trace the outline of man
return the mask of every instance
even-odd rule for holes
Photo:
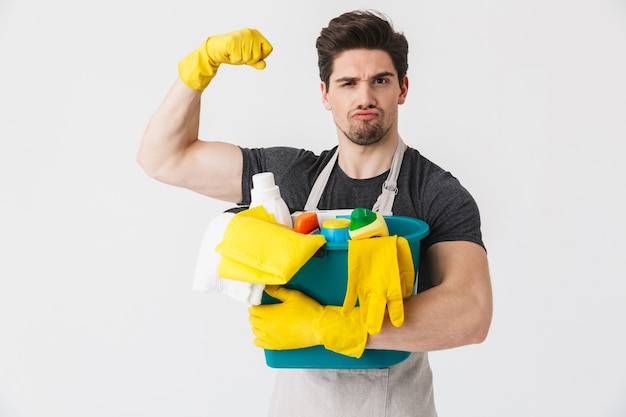
[[[383,203],[394,214],[422,219],[430,225],[430,234],[421,243],[419,292],[404,301],[405,319],[402,327],[395,327],[387,317],[379,334],[363,336],[364,348],[399,350],[413,352],[407,360],[386,369],[350,370],[278,370],[270,414],[278,416],[435,416],[431,373],[426,352],[482,342],[487,336],[492,314],[492,298],[487,259],[481,236],[479,212],[474,200],[453,176],[402,143],[398,130],[398,108],[407,98],[409,83],[406,75],[408,47],[405,37],[380,13],[367,11],[353,11],[332,19],[317,40],[323,104],[332,113],[337,132],[338,146],[319,155],[301,149],[285,148],[244,149],[227,143],[199,141],[198,134],[201,93],[215,75],[220,64],[246,64],[262,70],[273,47],[258,31],[249,29],[209,38],[205,44],[179,63],[180,76],[148,124],[138,155],[138,162],[150,176],[166,183],[187,188],[214,198],[245,205],[250,203],[251,175],[265,171],[273,172],[282,195],[292,211],[303,210],[307,205],[322,209],[380,206],[381,189],[399,155],[401,161],[396,188],[387,193]],[[316,339],[315,316],[305,314],[289,321],[272,321],[266,306],[251,307],[251,320],[259,347],[271,345],[262,335],[269,333],[278,345],[291,334],[304,334],[301,347],[324,342]],[[303,311],[310,299],[292,296],[296,292],[280,288],[282,303],[270,307],[284,310],[283,318],[294,311]],[[322,193],[311,201],[310,191],[326,165],[332,169]]]

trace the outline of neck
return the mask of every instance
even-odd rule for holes
[[[372,178],[381,174],[390,169],[392,161],[398,142],[398,135],[397,132],[392,135],[388,135],[376,144],[368,145],[358,145],[341,135],[339,139],[338,153],[338,164],[347,176],[354,179],[363,179]]]

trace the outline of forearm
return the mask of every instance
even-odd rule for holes
[[[492,294],[487,257],[483,247],[469,242],[441,242],[432,246],[426,253],[428,267],[424,272],[436,286],[405,300],[405,322],[400,328],[396,328],[386,319],[381,332],[368,340],[368,348],[388,349],[412,351],[428,351],[445,349],[482,342],[486,338],[492,318]]]
[[[167,183],[176,183],[175,174],[177,167],[187,151],[198,139],[201,93],[190,88],[180,80],[176,81],[150,120],[143,136],[137,156],[137,162],[150,176]]]
[[[405,322],[400,328],[395,328],[387,318],[379,334],[368,337],[367,349],[388,349],[421,352],[447,349],[470,344],[480,343],[486,338],[490,323],[492,309],[490,300],[465,294],[453,289],[449,289],[441,285],[405,300]]]

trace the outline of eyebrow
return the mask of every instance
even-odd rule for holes
[[[372,80],[380,78],[389,77],[393,78],[395,75],[391,72],[387,71],[383,71],[369,78]],[[352,82],[358,81],[360,79],[357,77],[342,77],[334,80],[335,83]]]

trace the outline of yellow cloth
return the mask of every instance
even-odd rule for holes
[[[220,64],[243,65],[248,65],[258,69],[264,69],[266,65],[264,59],[268,57],[273,48],[267,39],[256,29],[245,28],[234,32],[209,37],[203,44],[180,61],[178,65],[179,75],[182,81],[195,90],[201,92],[206,88],[216,74]]]
[[[231,219],[226,229],[222,241],[214,248],[222,257],[218,266],[218,276],[230,279],[258,284],[281,285],[287,283],[298,271],[326,242],[325,238],[321,235],[311,235],[297,233],[288,227],[273,221],[273,216],[267,213],[261,205],[238,213]]]
[[[253,342],[256,346],[266,349],[275,350],[298,349],[322,344],[327,349],[348,356],[358,358],[363,354],[367,340],[367,333],[357,308],[351,314],[343,315],[340,306],[322,306],[318,302],[299,291],[277,286],[266,286],[266,292],[281,302],[249,307],[250,314],[249,319],[255,338]]]
[[[415,277],[414,267],[408,242],[403,236],[392,236],[353,240],[348,241],[348,282],[343,307],[343,314],[350,314],[355,307],[355,303],[358,297],[363,322],[365,323],[368,333],[373,335],[378,333],[382,326],[386,308],[393,326],[400,327],[404,322],[404,312],[403,299],[408,297],[412,294]]]

